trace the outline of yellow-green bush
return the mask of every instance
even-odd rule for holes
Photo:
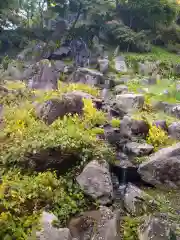
[[[121,127],[120,126],[120,120],[116,118],[113,118],[110,122],[112,126],[112,127],[117,128]]]
[[[83,99],[84,105],[83,112],[84,110],[84,120],[83,118],[84,124],[85,124],[91,127],[98,125],[101,125],[105,123],[106,122],[106,118],[105,114],[101,111],[99,111],[95,108],[93,103],[91,99]]]
[[[62,151],[66,153],[70,152],[79,154],[80,159],[87,155],[87,154],[92,157],[101,153],[100,149],[104,150],[109,148],[106,145],[96,138],[96,134],[93,130],[93,128],[104,123],[105,119],[105,116],[102,112],[95,109],[91,100],[84,100],[84,115],[81,117],[77,115],[71,116],[66,116],[62,119],[57,119],[52,125],[48,126],[43,122],[39,120],[34,116],[33,107],[29,102],[21,106],[10,106],[5,108],[5,128],[1,132],[2,143],[0,145],[1,154],[0,159],[2,163],[10,165],[23,161],[25,153],[35,153],[44,149],[55,148],[60,146]]]
[[[73,215],[87,209],[88,203],[85,199],[83,194],[77,185],[70,179],[57,178],[56,174],[51,172],[39,173],[36,175],[26,176],[17,171],[14,172],[10,171],[2,177],[2,181],[0,185],[0,235],[1,239],[7,239],[26,240],[31,233],[33,227],[37,229],[38,219],[44,207],[49,206],[49,210],[54,212],[59,218],[61,226],[65,225],[67,220]]]
[[[100,91],[95,87],[85,84],[81,83],[77,83],[65,84],[60,81],[58,83],[58,88],[61,93],[64,93],[74,91],[81,91],[92,95],[93,96],[98,97],[100,95]]]
[[[152,144],[154,146],[155,150],[156,150],[162,147],[172,144],[172,140],[171,140],[166,132],[160,128],[152,125],[151,124],[147,138],[147,143]]]

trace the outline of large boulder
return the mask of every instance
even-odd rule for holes
[[[126,111],[130,111],[134,109],[142,109],[144,104],[144,96],[141,94],[127,93],[125,94],[117,95],[116,98],[116,102],[119,107],[123,107],[121,108],[128,110]]]
[[[141,240],[171,240],[176,239],[176,236],[173,230],[166,221],[165,221],[160,218],[152,216],[148,216],[144,218],[144,222],[141,225],[138,230],[138,239]]]
[[[36,89],[50,90],[54,90],[58,88],[58,75],[56,71],[55,72],[55,67],[52,65],[50,61],[46,59],[47,60],[42,60],[35,65],[37,66],[33,66],[36,68],[36,73],[29,81],[29,85],[28,83],[29,88]]]
[[[114,94],[120,94],[129,92],[128,91],[128,87],[125,85],[119,85],[115,86],[114,92],[116,93]]]
[[[73,237],[73,239],[84,240],[89,240],[94,239],[99,240],[103,239],[104,240],[119,240],[122,238],[117,238],[118,234],[118,214],[113,214],[113,213],[109,208],[102,206],[101,205],[99,210],[89,211],[82,213],[80,217],[72,218],[70,221],[68,226]]]
[[[180,188],[180,175],[178,174],[180,171],[180,143],[177,144],[167,148],[164,148],[155,153],[149,157],[149,160],[141,164],[140,165],[138,171],[144,181],[151,184],[155,186],[158,186],[162,188]]]
[[[170,136],[174,138],[179,140],[180,138],[180,122],[175,122],[171,123],[168,127],[168,132]]]
[[[116,71],[124,73],[127,72],[127,66],[125,60],[123,56],[119,56],[114,59],[115,65],[115,69]]]
[[[125,209],[132,215],[135,216],[140,216],[146,213],[152,212],[153,211],[157,209],[157,204],[154,199],[143,191],[138,188],[130,183],[129,183],[126,188],[125,191],[124,198],[123,200]]]
[[[108,204],[106,203],[111,203],[113,198],[113,187],[109,170],[109,166],[106,162],[98,163],[100,162],[94,160],[89,163],[84,169],[81,174],[77,177],[77,181],[84,192],[91,197],[99,202],[103,205]]]
[[[64,117],[65,115],[72,114],[82,114],[84,105],[82,96],[81,96],[76,93],[70,92],[65,94],[64,94],[61,99],[54,99],[48,100],[42,103],[35,103],[35,108],[37,117],[41,119],[46,123],[48,124],[48,125],[53,123],[56,119]]]
[[[70,76],[69,81],[72,82],[78,82],[91,85],[95,85],[99,86],[104,84],[105,80],[104,79],[103,74],[98,71],[89,69],[87,68],[79,68]]]
[[[54,214],[46,212],[43,212],[40,221],[41,231],[37,232],[36,235],[36,239],[39,240],[50,240],[48,239],[55,240],[72,240],[71,233],[70,235],[70,230],[67,228],[58,228],[53,226],[53,222],[57,222],[58,220],[56,216]]]
[[[138,156],[136,157],[144,156],[148,155],[152,153],[154,148],[153,146],[146,143],[145,143],[130,142],[126,144],[124,148],[125,152],[129,155]]]
[[[106,73],[108,71],[109,67],[109,60],[105,58],[106,59],[98,59],[99,69],[101,73]]]

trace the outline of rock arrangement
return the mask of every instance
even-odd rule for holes
[[[141,93],[136,93],[129,91],[128,84],[131,80],[126,76],[128,69],[123,57],[119,56],[114,59],[114,68],[117,73],[125,74],[116,81],[108,76],[109,62],[107,58],[98,60],[98,69],[93,70],[86,67],[81,67],[75,68],[70,64],[66,64],[61,60],[52,61],[47,59],[31,64],[26,70],[15,72],[16,66],[9,65],[7,72],[14,79],[21,79],[25,80],[29,89],[45,91],[58,90],[58,82],[59,76],[66,75],[63,84],[80,83],[98,87],[107,91],[109,95],[102,98],[96,98],[90,94],[80,91],[75,90],[64,94],[60,97],[55,97],[42,102],[41,103],[34,101],[35,114],[37,118],[49,125],[53,124],[58,118],[62,118],[67,115],[83,115],[84,99],[91,99],[95,107],[106,113],[107,117],[109,123],[99,126],[103,131],[97,136],[109,144],[115,149],[116,155],[116,161],[108,163],[105,159],[98,160],[94,159],[85,165],[83,169],[75,179],[86,196],[90,197],[100,205],[99,209],[85,212],[71,219],[65,228],[58,228],[53,225],[53,221],[58,221],[57,217],[52,213],[44,211],[40,220],[41,230],[36,233],[36,238],[42,240],[48,239],[57,240],[115,240],[128,239],[123,236],[124,217],[128,217],[134,219],[138,218],[138,225],[136,229],[136,238],[129,238],[129,239],[150,240],[161,240],[178,239],[177,229],[180,227],[180,222],[173,224],[167,213],[163,218],[159,202],[140,187],[149,185],[154,189],[180,189],[180,143],[158,149],[152,144],[146,142],[150,129],[154,126],[164,132],[169,137],[167,139],[180,140],[180,125],[178,121],[180,108],[180,105],[161,102],[156,103],[154,109],[160,109],[167,113],[177,117],[177,121],[168,124],[165,119],[161,119],[154,121],[151,126],[145,119],[134,119],[133,114],[138,111],[143,111],[146,103],[145,94]],[[59,150],[52,153],[34,153],[33,158],[33,165],[35,170],[45,170],[49,168],[61,169],[62,163],[58,158]],[[139,66],[141,74],[146,75],[158,70],[158,63],[151,64],[145,63]],[[0,91],[1,95],[15,94],[16,91],[11,91],[1,86]],[[157,84],[152,75],[148,81],[142,81],[142,84],[150,85]],[[115,117],[120,120],[120,126],[113,126],[112,122]],[[66,159],[66,164],[70,169],[71,165],[71,159]],[[139,158],[147,158],[141,164],[136,161]],[[54,53],[54,55],[61,55],[60,50]],[[2,112],[4,106],[1,106],[0,113]]]

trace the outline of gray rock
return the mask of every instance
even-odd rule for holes
[[[118,211],[114,214],[114,217],[110,220],[109,220],[106,231],[105,240],[121,240],[122,238],[121,234],[120,233],[120,226],[121,216],[121,212],[120,210]]]
[[[168,223],[159,218],[151,216],[148,216],[144,218],[144,223],[140,226],[138,230],[138,234],[139,240],[166,240],[175,239],[171,236],[174,235],[175,237],[175,234],[171,228]],[[176,240],[176,237],[175,238]]]
[[[78,68],[71,76],[69,79],[70,82],[78,82],[91,85],[96,85],[98,86],[104,84],[105,82],[103,75],[103,74],[98,71],[89,69],[87,68]]]
[[[54,214],[46,212],[43,212],[42,215],[41,220],[40,218],[41,231],[36,233],[36,239],[39,240],[50,240],[48,239],[55,240],[72,240],[72,238],[70,232],[68,228],[56,228],[53,226],[53,222],[58,220],[56,216]]]
[[[139,167],[138,171],[141,176],[143,180],[155,186],[157,186],[163,188],[180,188],[180,175],[176,173],[180,172],[180,143],[177,144],[167,148],[164,148],[155,153],[149,157],[149,160],[139,165]]]
[[[127,73],[127,66],[125,60],[123,56],[119,56],[114,59],[115,65],[115,67],[116,71],[125,73],[126,71]]]
[[[109,170],[109,166],[106,162],[100,163],[96,161],[91,161],[84,169],[82,173],[77,177],[77,181],[81,187],[83,191],[94,199],[98,200],[100,203],[104,205],[108,203],[111,203],[113,198],[113,187]]]
[[[56,60],[60,60],[66,57],[70,54],[70,48],[69,47],[65,47],[63,46],[59,48],[54,51],[51,55],[51,59]]]
[[[152,153],[154,148],[153,146],[146,143],[144,143],[130,142],[126,144],[125,147],[125,152],[126,152],[131,155],[138,156],[136,157],[144,156],[148,155]]]
[[[64,94],[62,97],[62,99],[54,99],[48,100],[43,103],[35,103],[35,111],[38,118],[42,119],[45,123],[50,124],[52,124],[56,119],[61,118],[68,114],[82,114],[84,105],[82,98],[82,96],[75,93],[75,94],[71,92]]]
[[[99,240],[118,240],[120,239],[108,238],[111,237],[115,237],[113,236],[117,233],[116,231],[116,227],[117,223],[116,219],[118,219],[118,214],[114,215],[110,209],[106,207],[100,206],[100,209],[98,210],[84,212],[80,217],[74,218],[71,219],[68,226],[70,230],[72,236],[77,240],[90,240],[94,239]]]
[[[101,73],[106,73],[108,71],[109,67],[109,60],[107,59],[98,59],[99,68]]]
[[[174,122],[168,126],[168,132],[171,137],[179,140],[180,138],[180,122]]]
[[[114,236],[114,229],[111,230],[109,229],[110,225],[110,220],[113,219],[114,215],[112,211],[108,208],[103,206],[104,207],[100,207],[101,217],[99,221],[97,222],[96,227],[94,230],[94,233],[91,239],[102,240],[109,240],[108,238],[110,234],[113,234]]]
[[[154,62],[151,62],[147,61],[143,63],[139,63],[138,66],[139,64],[139,72],[142,76],[143,75],[147,76],[153,73],[158,70],[158,63]]]
[[[116,93],[114,94],[120,94],[129,92],[128,91],[128,87],[125,85],[119,85],[115,86],[114,92]]]
[[[134,109],[142,109],[144,104],[144,96],[142,94],[138,94],[128,93],[126,94],[116,95],[116,99],[117,105],[118,105],[123,108],[129,111],[133,110]]]
[[[153,122],[153,126],[155,126],[162,129],[162,130],[167,131],[168,131],[168,127],[166,121],[164,120],[157,120]]]
[[[142,80],[142,84],[147,85],[153,85],[157,84],[157,77],[156,76],[152,76],[150,77],[145,78]]]
[[[132,119],[131,128],[132,134],[137,135],[142,135],[147,136],[147,135],[149,131],[149,125],[146,121],[142,120],[138,120]]]
[[[52,90],[54,90],[58,88],[58,84],[57,83],[58,79],[58,75],[56,72],[54,67],[49,60],[42,60],[36,64],[36,73],[29,81],[28,87],[34,89]]]
[[[124,200],[123,198],[125,210],[129,211],[127,212],[134,216],[140,216],[153,211],[157,209],[157,204],[153,198],[137,187],[129,183],[126,188],[125,191]]]

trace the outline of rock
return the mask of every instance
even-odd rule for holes
[[[137,157],[144,156],[148,155],[152,153],[154,148],[153,146],[146,143],[145,143],[130,142],[126,144],[124,148],[125,152],[130,155],[137,156]]]
[[[36,64],[37,73],[32,77],[29,81],[28,87],[34,89],[52,90],[54,90],[58,88],[58,82],[57,84],[58,79],[58,75],[56,72],[54,67],[49,60],[42,60]]]
[[[89,69],[87,68],[79,68],[70,76],[69,81],[72,82],[78,82],[91,85],[95,85],[99,86],[104,84],[105,80],[104,79],[103,74],[98,71]]]
[[[174,67],[174,71],[175,75],[180,75],[180,64],[176,64]]]
[[[83,112],[84,102],[83,104],[82,96],[81,96],[76,93],[71,92],[64,94],[62,97],[62,99],[54,99],[48,100],[41,104],[41,103],[36,104],[35,108],[37,117],[41,119],[46,123],[49,125],[53,123],[56,119],[61,118],[68,114],[82,114]]]
[[[116,93],[114,94],[120,94],[129,92],[128,91],[128,87],[125,85],[119,85],[115,86],[114,92]]]
[[[168,132],[171,137],[179,140],[180,138],[180,122],[174,122],[168,126]]]
[[[128,93],[126,94],[116,95],[116,99],[117,105],[118,105],[123,108],[129,111],[133,110],[134,109],[140,109],[140,111],[143,107],[144,103],[144,96],[142,94],[138,94]]]
[[[157,120],[153,122],[153,126],[155,126],[162,129],[162,130],[167,131],[168,131],[168,127],[166,121],[164,120]]]
[[[132,215],[135,216],[140,216],[145,214],[146,213],[152,212],[152,211],[157,209],[157,204],[153,198],[137,187],[129,183],[126,188],[125,191],[124,199],[123,200],[125,209]]]
[[[53,226],[53,222],[58,220],[56,216],[54,214],[46,212],[43,212],[40,220],[40,224],[42,229],[41,231],[36,233],[36,239],[41,240],[50,240],[48,239],[55,240],[72,240],[72,238],[70,232],[68,228],[57,228]]]
[[[149,131],[149,125],[146,121],[142,120],[138,120],[132,119],[131,128],[132,134],[136,135],[140,135],[147,136]]]
[[[106,125],[105,127],[104,125],[104,130],[105,140],[106,140],[111,144],[116,147],[121,148],[123,145],[129,141],[130,135],[129,137],[129,132],[124,129],[114,128],[110,125]]]
[[[103,239],[104,240],[117,240],[119,239],[110,238],[108,237],[113,237],[117,232],[116,222],[118,221],[118,214],[114,215],[110,209],[106,207],[100,206],[100,208],[101,209],[92,211],[84,212],[80,217],[71,219],[68,226],[73,237],[74,238],[78,240],[89,240],[94,239],[99,240]]]
[[[156,186],[163,188],[180,188],[180,176],[176,173],[180,172],[180,143],[177,144],[167,148],[164,148],[155,153],[149,157],[149,160],[139,165],[139,167],[138,171],[144,181],[153,185]]]
[[[109,60],[107,59],[100,59],[98,60],[99,68],[101,73],[106,73],[108,71],[109,67]]]
[[[64,58],[69,56],[70,54],[70,50],[72,50],[68,47],[63,46],[57,49],[50,55],[49,59],[54,60],[62,60]]]
[[[60,72],[58,73],[63,72],[64,72],[64,71],[66,67],[65,63],[64,62],[60,60],[56,60],[55,62],[54,60],[54,65],[55,71]]]
[[[158,69],[158,63],[154,62],[151,62],[147,61],[143,63],[142,63],[137,64],[139,65],[139,72],[142,76],[143,75],[147,76],[157,71]]]
[[[157,77],[155,76],[150,76],[152,77],[145,78],[142,80],[142,84],[149,85],[153,85],[157,84]]]
[[[144,217],[144,223],[139,227],[138,232],[138,239],[141,240],[165,240],[176,239],[176,236],[174,232],[167,222],[159,218],[151,216],[146,216],[148,217]],[[172,237],[174,236],[175,238]]]
[[[110,230],[110,221],[114,216],[114,215],[110,209],[106,207],[102,206],[104,207],[100,207],[101,217],[99,221],[97,222],[96,227],[94,231],[91,239],[102,240],[102,239],[106,240],[110,240],[108,238],[110,234],[114,234],[114,231],[112,230]]]
[[[96,161],[92,161],[88,164],[87,164],[83,171],[76,179],[83,191],[88,195],[99,202],[104,205],[108,203],[111,203],[113,198],[113,188],[108,164],[106,162],[100,163]]]
[[[125,72],[123,73],[127,72],[127,66],[125,62],[125,60],[123,56],[119,56],[114,59],[115,65],[115,67],[116,71],[121,72]]]
[[[116,85],[123,84],[127,84],[127,82],[132,78],[128,75],[124,75],[119,78],[119,79],[115,81],[116,83]]]
[[[108,224],[107,226],[105,238],[105,240],[121,240],[122,238],[120,231],[120,226],[121,216],[121,212],[119,209],[114,215],[114,216],[111,220],[110,219]]]

